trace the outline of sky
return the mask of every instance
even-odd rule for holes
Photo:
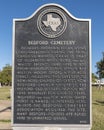
[[[13,20],[14,18],[18,19],[21,18],[26,18],[30,16],[41,6],[45,4],[54,3],[59,4],[68,10],[74,17],[78,18],[87,19],[91,19],[91,33],[92,49],[91,47],[92,55],[92,72],[95,73],[96,73],[97,70],[95,66],[96,66],[96,62],[100,61],[102,57],[102,53],[104,50],[104,8],[104,1],[102,0],[0,0],[0,70],[7,64],[13,65],[12,64],[12,48],[13,30]]]

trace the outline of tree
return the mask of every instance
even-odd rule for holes
[[[99,79],[104,78],[104,52],[101,54],[103,54],[103,58],[98,62],[96,64],[97,69],[97,73],[99,77]]]
[[[12,81],[12,67],[8,64],[4,67],[3,68],[3,69],[0,73],[0,79],[1,85],[11,85]]]

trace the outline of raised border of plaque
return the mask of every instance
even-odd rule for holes
[[[91,20],[89,19],[81,19],[74,17],[71,13],[70,15],[69,11],[62,6],[58,4],[50,3],[51,4],[46,4],[42,6],[33,13],[30,17],[22,19],[14,19],[13,22],[13,59],[12,57],[13,64],[13,68],[12,75],[13,75],[12,82],[12,88],[13,86],[12,91],[12,126],[14,130],[25,130],[23,129],[28,130],[28,129],[31,130],[41,130],[39,129],[44,130],[81,130],[85,129],[86,130],[90,130],[92,125],[92,101],[91,96],[92,98],[91,80]],[[82,124],[78,125],[79,124],[61,124],[63,125],[59,124],[15,124],[14,121],[14,114],[13,116],[14,110],[14,99],[15,101],[14,96],[14,74],[15,76],[14,71],[15,67],[14,65],[15,65],[14,61],[15,55],[14,57],[15,51],[15,21],[25,21],[30,19],[41,9],[46,6],[50,6],[48,5],[52,6],[51,5],[57,6],[61,8],[71,17],[75,20],[78,21],[88,21],[89,23],[89,54],[90,52],[89,57],[89,61],[90,65],[89,66],[90,74],[89,78],[90,76],[90,95],[89,93],[90,97],[89,96],[90,100],[90,124],[86,125]],[[52,38],[57,37],[63,33],[66,27],[64,26],[62,31],[60,31],[57,35],[53,35],[49,36],[47,33],[41,32],[45,37],[47,37]],[[39,27],[39,30],[42,31],[42,29],[43,28]],[[42,17],[41,15],[40,17]],[[65,24],[67,24],[66,22]]]

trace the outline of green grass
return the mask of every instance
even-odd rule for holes
[[[0,88],[0,100],[10,100],[10,91],[11,87],[4,87]]]
[[[92,130],[104,130],[104,86],[102,90],[99,89],[95,87],[93,87],[92,92],[92,113],[93,117],[92,118],[93,122],[92,126]]]
[[[0,123],[10,123],[12,121],[10,120],[0,120]]]

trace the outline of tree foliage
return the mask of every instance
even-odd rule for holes
[[[0,81],[1,85],[11,85],[12,79],[12,68],[8,63],[5,67],[4,66],[2,71],[0,71]]]
[[[103,53],[103,57],[100,61],[96,63],[97,71],[98,76],[99,74],[99,79],[104,78],[104,51]]]

